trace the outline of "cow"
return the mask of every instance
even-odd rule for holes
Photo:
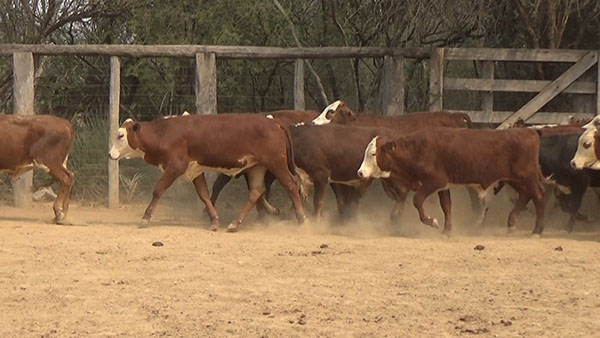
[[[153,197],[144,214],[143,220],[149,221],[164,191],[179,177],[185,174],[193,183],[200,198],[207,207],[211,222],[211,230],[216,230],[219,226],[219,217],[210,199],[204,173],[208,170],[217,171],[234,176],[244,171],[248,176],[249,194],[248,200],[235,220],[228,225],[227,230],[231,232],[237,231],[244,218],[265,190],[264,177],[266,170],[270,171],[287,191],[293,203],[298,223],[303,223],[305,217],[300,198],[298,182],[289,133],[286,127],[263,116],[255,116],[247,114],[220,114],[216,115],[202,115],[180,116],[146,122],[135,122],[128,118],[119,129],[108,156],[114,160],[141,157],[148,163],[159,167],[164,172],[153,190]]]
[[[600,170],[600,136],[598,133],[598,126],[600,126],[600,116],[596,116],[587,124],[583,126],[585,130],[578,139],[578,146],[575,154],[570,162],[571,166],[575,169],[580,170],[584,168],[589,168],[595,170]]]
[[[376,137],[371,140],[364,152],[364,159],[356,175],[363,178],[374,177],[395,178],[415,193],[413,203],[418,211],[421,222],[430,226],[438,227],[438,221],[427,214],[423,207],[424,200],[431,194],[437,191],[445,218],[444,233],[449,234],[452,228],[450,185],[474,185],[483,195],[501,179],[515,189],[519,195],[514,207],[509,215],[507,224],[510,231],[514,230],[517,216],[531,198],[536,208],[536,224],[532,234],[538,238],[543,231],[544,205],[544,179],[538,162],[540,142],[540,135],[537,131],[521,128],[502,130],[478,130],[435,127],[395,138]]]
[[[418,130],[434,126],[460,128],[472,128],[472,123],[470,118],[467,114],[461,113],[454,113],[445,111],[423,112],[415,112],[402,115],[384,116],[380,116],[373,113],[356,113],[349,108],[343,100],[338,100],[326,107],[319,116],[312,121],[312,125],[322,125],[332,123],[347,125],[386,128],[390,128],[402,135]],[[395,206],[392,215],[393,219],[401,213],[406,195],[408,193],[407,189],[392,189],[392,187],[400,188],[398,184],[384,184],[383,186],[385,193],[398,202]],[[473,212],[478,214],[477,224],[482,224],[486,214],[488,201],[487,199],[482,201],[474,190],[467,186]]]
[[[54,219],[55,224],[65,224],[72,189],[74,182],[74,174],[67,169],[68,155],[74,139],[74,131],[70,122],[62,118],[49,115],[39,115],[27,116],[7,115],[1,114],[0,119],[0,128],[3,132],[3,142],[0,148],[0,170],[16,178],[37,166],[47,171],[54,180],[61,186],[53,205]]]
[[[319,115],[319,112],[312,110],[279,110],[270,112],[256,113],[256,115],[263,116],[269,119],[272,119],[286,126],[299,125],[303,125],[310,122]],[[266,187],[266,191],[261,197],[259,202],[256,206],[260,216],[263,216],[265,211],[269,214],[278,214],[281,212],[276,207],[272,206],[268,200],[271,184],[275,178],[269,172],[265,178]],[[211,196],[210,198],[214,206],[219,194],[233,177],[220,173],[213,183]]]

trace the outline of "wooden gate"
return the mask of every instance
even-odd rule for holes
[[[444,108],[444,99],[445,91],[476,91],[481,93],[481,106],[479,111],[459,110],[469,115],[475,123],[500,123],[499,129],[507,128],[520,118],[530,123],[559,123],[564,121],[570,116],[577,118],[590,118],[600,112],[599,87],[600,69],[596,72],[593,81],[577,81],[586,72],[598,63],[598,51],[572,50],[538,50],[516,49],[466,48],[439,48],[432,53],[430,61],[430,85],[429,110],[440,110]],[[572,63],[569,69],[553,81],[494,79],[494,62],[535,62]],[[561,93],[594,95],[594,103],[591,108],[583,107],[576,102],[574,112],[538,112],[542,107]],[[537,92],[535,96],[516,111],[495,111],[493,105],[493,98],[494,92]],[[481,63],[481,78],[453,78],[444,76],[445,61],[451,62],[456,60],[469,60]]]

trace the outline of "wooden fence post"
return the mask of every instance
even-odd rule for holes
[[[14,114],[19,115],[34,115],[34,65],[33,54],[28,52],[15,52],[13,55],[13,85],[14,107]],[[14,202],[16,207],[21,208],[31,207],[32,203],[33,171],[29,171],[13,181]]]
[[[379,110],[384,115],[400,115],[404,114],[404,102],[405,98],[404,77],[404,56],[385,56],[379,88]]]
[[[443,85],[444,63],[444,48],[436,48],[432,53],[430,59],[430,73],[429,96],[429,111],[438,111],[443,109]]]
[[[111,68],[109,96],[109,117],[108,144],[109,150],[112,145],[112,141],[116,139],[119,126],[120,85],[120,76],[121,66],[119,57],[111,56],[110,61]],[[119,188],[119,162],[109,159],[108,160],[108,208],[113,209],[118,208],[120,203]]]
[[[214,53],[202,53],[200,54],[196,54],[196,65],[195,88],[195,96],[196,114],[217,114],[217,81],[216,58]]]
[[[305,110],[304,82],[304,59],[296,59],[294,65],[295,66],[294,71],[294,110]]]
[[[481,109],[486,115],[490,117],[490,122],[494,121],[493,114],[493,90],[488,90],[490,91],[485,91],[481,92],[482,97],[481,104]],[[482,70],[481,77],[484,79],[494,79],[494,65],[493,61],[482,61]]]
[[[196,61],[195,84],[195,96],[196,114],[217,114],[217,80],[216,57],[215,53],[200,53],[195,56]],[[210,188],[216,179],[216,173],[212,172],[205,173],[205,178],[209,187]]]

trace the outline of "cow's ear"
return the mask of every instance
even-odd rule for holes
[[[139,132],[140,128],[140,124],[139,123],[135,123],[132,127],[132,131],[137,132]]]
[[[353,111],[349,110],[347,112],[347,117],[349,121],[355,121],[356,119],[356,115]]]
[[[396,142],[394,141],[389,141],[385,143],[384,143],[382,147],[383,150],[388,151],[392,151],[396,149]]]

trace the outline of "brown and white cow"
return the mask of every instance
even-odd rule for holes
[[[278,123],[263,116],[255,116],[247,114],[220,114],[210,115],[179,116],[167,119],[159,119],[149,122],[135,122],[129,119],[119,129],[109,154],[111,159],[116,160],[124,158],[143,157],[146,162],[159,167],[164,171],[155,188],[152,199],[142,218],[149,221],[158,202],[164,192],[179,176],[186,175],[191,179],[201,200],[206,204],[211,220],[211,229],[216,230],[219,225],[218,215],[210,199],[204,173],[208,170],[221,172],[232,176],[244,172],[248,174],[249,194],[248,200],[235,221],[229,224],[227,231],[235,231],[249,211],[265,191],[264,178],[266,171],[270,171],[287,191],[294,205],[298,222],[302,223],[305,218],[299,194],[298,179],[295,175],[295,166],[293,160],[293,150],[287,128]]]
[[[373,113],[356,113],[347,106],[344,101],[338,100],[327,106],[317,118],[312,121],[312,125],[319,125],[334,124],[391,129],[399,136],[423,129],[431,127],[471,128],[472,124],[469,115],[462,113],[454,113],[445,111],[425,112],[415,112],[402,115],[384,116],[377,115]],[[392,214],[392,219],[396,219],[401,214],[404,207],[404,202],[408,194],[408,190],[393,179],[382,180],[382,186],[386,194],[391,198],[396,201]],[[478,215],[477,223],[481,224],[485,217],[487,210],[487,199],[482,201],[474,190],[469,187],[467,189],[471,202],[472,208]]]
[[[467,114],[461,113],[454,113],[445,111],[425,112],[414,112],[401,115],[381,116],[374,113],[354,113],[343,101],[339,100],[326,107],[319,116],[312,121],[312,125],[322,125],[330,123],[335,123],[345,125],[386,128],[392,128],[401,133],[409,133],[415,130],[433,126],[458,127],[471,127],[471,119]]]
[[[19,116],[1,114],[0,119],[0,130],[2,130],[2,145],[0,149],[0,170],[15,178],[32,169],[36,166],[42,168],[49,173],[60,186],[60,190],[53,205],[56,224],[62,224],[66,218],[74,179],[74,175],[67,169],[67,160],[74,136],[74,131],[69,121],[61,118],[49,115]]]
[[[596,116],[587,124],[583,126],[585,130],[579,138],[576,152],[570,163],[573,168],[580,170],[585,168],[589,168],[595,170],[600,170],[600,134],[598,134],[598,129],[600,126],[600,116]]]
[[[519,128],[506,130],[481,130],[442,128],[431,128],[392,139],[375,137],[365,149],[363,162],[357,174],[361,177],[384,177],[395,178],[415,192],[413,202],[419,213],[420,221],[427,225],[437,226],[437,220],[428,216],[423,207],[424,200],[431,194],[438,192],[441,206],[445,216],[444,232],[450,232],[452,225],[449,185],[475,185],[483,194],[497,182],[502,180],[517,190],[519,196],[508,218],[509,231],[514,229],[517,216],[531,198],[536,206],[536,224],[532,234],[540,235],[543,230],[544,204],[543,177],[538,160],[540,141],[539,133],[533,130]]]

